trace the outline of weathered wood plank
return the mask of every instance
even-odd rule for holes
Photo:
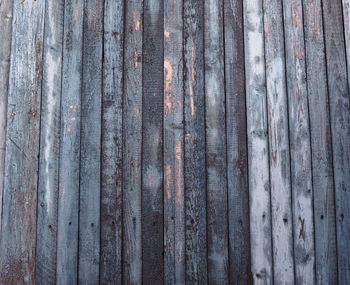
[[[272,259],[271,228],[270,195],[269,164],[268,143],[268,129],[266,103],[265,68],[264,40],[263,23],[263,11],[262,2],[258,0],[246,0],[243,2],[244,12],[244,28],[246,81],[247,123],[248,149],[249,195],[250,205],[250,223],[251,239],[252,271],[254,284],[273,284]]]
[[[4,181],[5,167],[5,157],[6,137],[7,115],[7,102],[8,94],[9,76],[10,66],[11,44],[12,21],[13,17],[13,1],[9,0],[7,1],[3,1],[0,6],[0,26],[2,27],[0,33],[1,38],[0,47],[0,235],[1,231],[2,222],[1,224],[2,214],[2,201]]]
[[[40,152],[39,167],[37,221],[36,278],[36,284],[56,284],[57,225],[59,170],[60,125],[61,89],[63,33],[64,1],[47,2],[46,6],[45,21],[45,28],[43,54],[43,72],[41,102],[41,111]]]
[[[73,1],[67,0],[65,2],[64,27],[62,83],[61,108],[61,130],[59,178],[58,222],[57,243],[57,284],[76,284],[78,275],[78,235],[79,193],[80,153],[80,133],[82,70],[83,19],[84,0]]]
[[[348,82],[350,82],[350,0],[342,0],[343,17],[344,31],[346,49],[347,63],[347,68]]]
[[[35,251],[36,229],[37,190],[40,120],[40,104],[42,69],[42,57],[44,26],[45,1],[28,1],[24,2],[14,1],[13,6],[13,20],[11,58],[8,99],[6,149],[2,224],[0,247],[0,284],[14,284],[18,282],[22,284],[35,284]]]
[[[295,280],[295,284],[315,284],[315,261],[314,240],[312,174],[311,157],[310,134],[306,77],[305,51],[303,26],[302,1],[298,0],[283,0],[286,58],[286,68],[289,114],[289,138],[291,157],[291,179],[293,210],[294,248]]]
[[[183,21],[182,15],[183,1],[170,1],[168,0],[164,2],[164,171],[164,244],[165,248],[164,265],[164,284],[185,284],[185,214],[184,191],[184,138],[183,105],[184,101],[183,90]]]
[[[228,224],[227,213],[227,184],[226,151],[225,98],[224,69],[223,24],[223,4],[221,0],[207,0],[205,3],[204,25],[205,49],[205,102],[206,106],[205,110],[206,116],[206,160],[207,182],[207,222],[208,244],[208,282],[211,284],[229,284],[228,271],[228,235],[227,228]]]
[[[252,283],[251,274],[250,236],[249,221],[249,200],[247,148],[246,123],[245,80],[244,55],[243,12],[243,1],[224,0],[225,59],[225,78],[226,100],[226,118],[227,162],[228,196],[228,219],[229,241],[229,275],[231,284],[248,284]]]
[[[305,26],[306,59],[307,73],[308,93],[311,135],[314,200],[314,215],[315,237],[316,263],[316,280],[317,284],[337,284],[337,264],[334,196],[333,170],[332,159],[332,152],[328,97],[326,67],[324,49],[323,20],[320,0],[308,0],[303,2]]]
[[[143,28],[142,19],[143,0],[131,0],[125,2],[125,24],[124,55],[124,90],[123,129],[124,133],[123,146],[123,230],[123,284],[142,284],[142,257],[141,216],[141,151],[142,129],[142,32]]]
[[[101,167],[101,118],[102,96],[102,76],[103,36],[103,1],[85,1],[84,13],[83,50],[83,73],[82,86],[81,109],[81,145],[80,168],[79,231],[79,269],[78,279],[81,284],[97,284],[99,280],[100,238],[100,207]]]
[[[347,74],[346,56],[343,21],[342,6],[341,1],[323,0],[322,5],[323,11],[327,70],[331,125],[334,178],[336,200],[337,237],[338,279],[339,284],[350,284],[350,279],[350,207],[349,203],[350,199],[350,105],[349,88]]]
[[[144,38],[143,45],[143,108],[142,117],[143,122],[142,133],[142,222],[143,284],[160,284],[164,283],[163,232],[163,126],[164,66],[163,44],[164,34],[163,16],[164,12],[163,1],[157,0],[145,0],[143,19],[144,27],[143,34]]]
[[[274,282],[277,284],[294,284],[293,242],[292,221],[290,166],[288,115],[285,62],[282,2],[278,0],[264,0],[264,27],[265,49],[265,61],[268,115],[269,145],[270,175],[272,223],[273,264]]]
[[[186,219],[186,248],[185,252],[186,264],[186,284],[207,284],[207,247],[206,224],[206,182],[205,159],[205,108],[204,85],[204,25],[203,20],[204,6],[202,1],[198,1],[184,0],[183,20],[184,24],[184,92],[185,148],[185,197]]]
[[[123,73],[124,7],[124,1],[119,0],[117,1],[105,1],[104,12],[104,47],[103,72],[102,124],[101,175],[101,236],[100,269],[100,284],[122,284],[122,175],[123,159],[122,155],[123,133]]]

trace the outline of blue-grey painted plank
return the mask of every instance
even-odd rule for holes
[[[229,275],[231,284],[249,284],[252,282],[251,267],[249,213],[249,199],[247,150],[246,119],[245,80],[244,53],[243,14],[243,1],[224,0],[224,7],[225,54],[225,79],[226,101],[226,129],[227,151],[228,206],[229,254]]]
[[[122,166],[123,168],[122,160],[123,126],[122,122],[123,112],[123,51],[124,29],[124,2],[120,0],[118,1],[112,1],[106,0],[104,8],[104,47],[103,72],[102,124],[101,175],[101,232],[100,267],[100,284],[121,284],[122,280]]]
[[[316,284],[337,284],[337,257],[335,217],[333,172],[331,135],[329,109],[329,102],[327,86],[326,56],[324,52],[324,44],[323,21],[321,5],[321,0],[308,0],[303,2],[307,75],[309,111],[310,118],[313,179],[314,201],[315,251],[316,249]]]
[[[57,245],[57,284],[76,284],[78,273],[78,226],[79,204],[80,138],[81,91],[82,65],[82,52],[83,14],[84,4],[83,0],[66,0],[65,5],[64,28],[62,79],[61,112],[60,153],[59,175],[58,220]]]
[[[211,284],[229,284],[228,267],[228,229],[227,206],[227,180],[226,157],[225,93],[224,72],[223,0],[207,0],[205,3],[204,23],[205,51],[205,82],[206,146],[207,195],[207,223],[208,245],[208,282]]]
[[[124,135],[123,142],[123,247],[123,284],[141,284],[142,280],[141,213],[141,151],[142,129],[142,33],[143,29],[142,20],[143,0],[131,0],[125,2],[125,24],[124,55],[124,83],[123,126]]]
[[[306,64],[303,25],[302,0],[285,0],[283,3],[284,19],[286,58],[286,70],[288,94],[289,118],[289,134],[291,158],[291,179],[293,210],[294,248],[295,280],[296,284],[315,284],[315,261],[313,211],[313,199],[311,153],[309,115],[306,78]]]
[[[13,1],[13,20],[11,58],[8,100],[5,170],[2,227],[0,243],[0,284],[13,284],[15,279],[22,284],[35,284],[35,251],[36,229],[37,189],[39,144],[40,104],[42,69],[42,55],[43,45],[45,1]]]
[[[57,1],[53,2],[49,1],[46,6],[45,21],[44,47],[43,52],[43,71],[42,88],[41,111],[40,153],[39,166],[37,221],[36,278],[36,284],[56,284],[56,265],[57,223],[58,188],[60,128],[61,79],[62,62],[63,26],[64,1]]]
[[[0,43],[0,236],[1,234],[2,204],[3,186],[5,170],[5,155],[6,139],[7,105],[8,90],[10,65],[11,43],[12,22],[13,16],[13,0],[2,1],[4,2],[0,6],[0,26],[2,27],[0,31],[1,42]]]
[[[347,74],[346,56],[343,21],[342,6],[341,1],[327,0],[323,0],[322,5],[324,21],[325,45],[328,81],[328,86],[330,109],[330,118],[331,122],[334,181],[336,200],[337,237],[338,277],[339,284],[350,284],[350,207],[349,203],[350,199],[350,102],[350,93]]]
[[[185,212],[184,189],[184,136],[183,105],[184,101],[183,86],[183,20],[182,16],[183,0],[175,1],[168,0],[164,2],[164,247],[164,284],[185,284]]]
[[[85,1],[84,13],[83,50],[83,70],[81,104],[81,136],[80,144],[81,148],[80,165],[80,188],[79,211],[79,247],[78,278],[80,284],[97,284],[99,280],[100,238],[100,202],[101,180],[101,118],[102,96],[102,66],[103,44],[103,1]]]
[[[207,284],[207,263],[206,208],[206,182],[205,159],[205,108],[204,85],[204,24],[203,19],[204,9],[204,5],[203,1],[198,1],[184,0],[184,98],[185,144],[184,143],[185,157],[185,197],[186,219],[186,248],[185,252],[186,260],[186,284]]]
[[[164,66],[163,44],[164,30],[163,20],[164,10],[163,0],[144,0],[143,21],[144,25],[143,30],[143,75],[142,131],[142,248],[143,284],[164,284],[163,234],[163,128]]]

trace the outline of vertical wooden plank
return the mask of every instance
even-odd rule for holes
[[[334,194],[331,136],[330,129],[326,68],[324,48],[323,23],[321,5],[320,0],[308,0],[303,2],[304,7],[306,54],[308,93],[311,134],[312,160],[313,174],[314,202],[315,243],[316,257],[316,282],[319,284],[337,284],[337,259],[336,246],[335,223]]]
[[[122,174],[122,162],[123,126],[122,122],[123,112],[123,56],[124,24],[124,1],[120,0],[116,1],[112,1],[106,0],[104,6],[104,47],[103,70],[103,87],[102,110],[102,137],[101,186],[101,237],[100,270],[100,284],[122,284]]]
[[[289,112],[289,134],[291,159],[291,180],[293,207],[294,250],[295,278],[295,284],[315,284],[315,273],[314,269],[315,263],[313,214],[313,197],[310,134],[306,78],[305,49],[304,42],[302,2],[299,0],[285,0],[283,3],[284,19],[286,58],[286,69]]]
[[[11,39],[13,12],[13,0],[2,1],[2,3],[0,6],[0,26],[2,27],[0,33],[1,38],[0,47],[0,235],[1,231],[2,222],[1,224],[2,214],[2,201],[4,181],[5,167],[5,156],[6,136],[7,114],[7,101],[8,95],[9,75],[10,65],[11,43]]]
[[[345,45],[347,61],[347,70],[348,82],[350,82],[350,0],[342,0],[343,17],[344,31],[345,41]]]
[[[164,33],[163,18],[164,12],[163,1],[157,0],[145,0],[143,18],[144,24],[143,37],[143,107],[142,118],[143,122],[142,135],[142,231],[143,275],[143,283],[148,284],[162,284],[164,281],[163,236],[163,126],[163,97],[164,71],[163,63],[164,59],[163,52],[163,39]]]
[[[37,189],[37,178],[39,146],[41,81],[42,75],[42,50],[43,42],[45,1],[30,1],[22,2],[16,0],[13,4],[13,22],[11,56],[11,62],[9,78],[6,148],[4,189],[3,198],[3,213],[0,246],[0,284],[13,284],[14,280],[26,284],[35,284],[35,256]]]
[[[57,247],[57,284],[76,284],[78,273],[77,269],[78,263],[78,226],[79,204],[79,183],[80,161],[80,134],[81,100],[82,56],[83,30],[83,18],[84,0],[65,0],[65,6],[62,77],[61,116],[61,129],[59,179],[58,218]]]
[[[36,284],[56,284],[56,272],[57,218],[58,196],[59,153],[60,135],[60,115],[61,93],[62,57],[64,3],[60,1],[51,2],[49,1],[46,6],[45,21],[45,32],[43,52],[43,78],[42,83],[40,148],[39,169],[38,192],[37,222],[36,279]]]
[[[224,0],[224,6],[225,72],[226,106],[227,158],[228,200],[228,218],[229,240],[229,274],[231,284],[248,284],[252,282],[251,275],[250,238],[249,219],[249,201],[247,149],[246,122],[245,81],[244,54],[243,13],[243,0],[236,1]]]
[[[284,38],[283,25],[282,2],[278,0],[264,0],[264,24],[266,76],[269,142],[270,179],[271,195],[272,229],[273,244],[274,280],[277,284],[294,284],[293,244],[291,198],[290,161],[288,127],[288,113],[285,72]]]
[[[246,80],[247,124],[248,148],[248,161],[250,213],[251,247],[252,261],[252,271],[254,284],[273,284],[272,259],[271,228],[270,197],[269,164],[268,145],[268,128],[266,104],[265,65],[264,43],[263,20],[263,12],[262,1],[256,0],[246,0],[243,2],[244,12],[244,28]]]
[[[338,279],[339,284],[350,284],[350,279],[350,207],[349,203],[350,199],[350,107],[349,96],[350,92],[348,83],[347,72],[345,42],[342,9],[342,1],[323,0],[322,5],[323,11],[325,39],[329,97],[332,140],[334,179],[336,202],[337,235]]]
[[[164,284],[185,284],[185,216],[184,193],[184,138],[183,105],[184,100],[183,93],[183,20],[182,16],[183,4],[183,0],[175,1],[168,0],[164,2],[164,171],[164,183],[165,187],[164,196],[164,244],[165,248],[164,265]]]
[[[123,224],[123,284],[142,284],[142,249],[141,245],[142,241],[141,232],[141,151],[142,129],[142,32],[143,28],[142,19],[143,0],[131,0],[125,2],[125,29],[124,52],[124,90],[123,129],[124,133],[123,152]]]
[[[101,140],[101,118],[102,96],[102,66],[103,44],[103,1],[85,1],[84,13],[83,56],[83,73],[82,86],[81,109],[81,148],[80,167],[79,234],[79,261],[78,274],[79,282],[83,284],[97,284],[99,279],[100,232],[100,208]]]
[[[184,0],[183,20],[184,24],[184,94],[185,146],[185,197],[186,219],[186,248],[185,252],[186,264],[186,284],[207,284],[207,248],[206,225],[206,182],[205,159],[205,108],[204,85],[204,25],[203,21],[204,9],[203,1],[198,1]]]
[[[204,34],[205,38],[205,80],[206,144],[207,195],[207,208],[208,258],[208,281],[212,284],[228,284],[228,235],[227,228],[228,224],[227,217],[227,192],[226,147],[225,104],[224,66],[223,29],[223,4],[221,0],[207,0],[205,3],[205,13],[204,18],[205,30]]]

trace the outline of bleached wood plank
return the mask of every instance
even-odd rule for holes
[[[273,284],[272,261],[271,226],[270,199],[269,161],[268,148],[268,131],[266,97],[265,72],[264,37],[263,26],[263,12],[262,1],[258,0],[246,0],[243,2],[244,12],[244,27],[246,82],[247,129],[248,143],[248,162],[249,184],[250,218],[252,269],[253,278],[255,284]]]
[[[13,1],[13,21],[9,83],[7,120],[5,171],[3,195],[3,203],[2,224],[0,246],[0,284],[11,284],[15,279],[24,284],[35,284],[35,251],[36,229],[38,163],[40,126],[40,109],[42,66],[42,59],[44,24],[45,1]]]
[[[45,23],[45,29],[43,53],[43,71],[41,109],[40,155],[39,166],[37,227],[36,270],[36,284],[56,284],[57,232],[57,221],[59,178],[59,157],[60,135],[60,117],[61,97],[62,63],[64,3],[65,1],[50,1],[46,4]]]
[[[278,0],[264,0],[264,23],[266,84],[267,92],[269,143],[270,169],[271,202],[272,224],[273,264],[274,282],[277,284],[294,284],[294,276],[292,219],[290,165],[289,140],[288,115],[285,62],[284,41],[282,2]]]
[[[291,157],[291,179],[293,210],[294,248],[295,280],[295,284],[315,284],[315,251],[314,246],[313,201],[312,174],[310,137],[309,112],[307,94],[306,73],[306,64],[303,26],[302,1],[298,0],[285,0],[283,3],[284,19],[286,58],[286,70],[288,93],[289,117],[289,134]]]

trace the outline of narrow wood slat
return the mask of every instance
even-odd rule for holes
[[[163,41],[164,31],[163,18],[164,10],[163,1],[157,0],[144,0],[144,8],[143,21],[144,25],[143,36],[143,106],[142,119],[143,123],[142,132],[142,227],[143,279],[143,284],[162,284],[164,280],[163,243],[163,101],[163,90],[164,76],[163,63],[164,59],[163,52]]]
[[[101,118],[102,96],[102,66],[103,44],[103,1],[85,1],[84,13],[83,50],[83,73],[82,86],[81,109],[81,142],[80,171],[79,227],[79,257],[78,278],[80,283],[85,284],[97,284],[99,279],[100,231],[100,212],[101,162]]]
[[[141,151],[142,129],[142,42],[142,35],[143,27],[142,18],[143,0],[131,0],[125,2],[125,24],[124,55],[124,90],[123,129],[124,133],[123,144],[123,228],[123,284],[142,284],[142,257],[141,216]]]
[[[13,284],[15,279],[22,284],[35,284],[35,251],[36,229],[37,190],[40,120],[40,104],[42,69],[42,55],[43,45],[45,1],[28,1],[24,2],[14,1],[13,6],[13,17],[14,24],[12,32],[11,63],[10,67],[8,100],[5,172],[3,199],[2,227],[0,245],[0,284]]]
[[[205,2],[204,27],[205,45],[205,79],[206,145],[207,196],[207,217],[208,249],[208,282],[212,284],[229,284],[228,271],[228,251],[227,190],[226,155],[225,98],[224,70],[223,23],[223,1],[207,0]]]
[[[4,1],[0,6],[0,26],[2,27],[0,31],[1,42],[0,43],[0,236],[1,234],[1,230],[2,222],[1,224],[2,214],[2,200],[4,183],[5,165],[5,157],[6,137],[7,115],[7,101],[8,95],[9,75],[10,67],[11,45],[12,20],[13,18],[13,1]]]
[[[185,256],[186,260],[186,284],[207,284],[207,252],[206,219],[206,182],[205,159],[205,108],[204,85],[204,25],[203,20],[204,6],[202,1],[196,1],[184,0],[183,20],[184,24],[184,108],[185,134],[185,143],[184,147],[185,155],[185,197],[186,219],[186,230],[185,234],[186,242]]]
[[[184,185],[184,133],[183,110],[184,97],[183,96],[183,21],[182,17],[183,1],[165,1],[164,4],[164,171],[164,252],[164,284],[185,284],[185,220]]]
[[[341,1],[324,0],[322,3],[324,22],[325,45],[328,81],[329,100],[332,137],[332,144],[334,177],[334,181],[336,200],[337,237],[338,279],[339,284],[350,284],[350,278],[350,207],[349,203],[350,199],[350,102],[346,60],[346,55],[343,20],[342,7]]]
[[[49,2],[46,4],[45,23],[45,28],[43,54],[43,69],[41,113],[40,152],[39,167],[37,221],[36,278],[36,284],[56,284],[57,225],[58,189],[60,130],[61,85],[62,65],[64,1]]]
[[[337,264],[336,241],[333,174],[331,138],[329,114],[326,67],[324,49],[323,22],[321,4],[320,0],[309,0],[303,2],[306,51],[308,93],[311,135],[314,200],[314,215],[315,237],[316,263],[316,282],[319,284],[337,284]]]
[[[100,261],[100,284],[122,284],[122,178],[123,174],[122,170],[123,164],[122,165],[123,123],[123,56],[124,24],[124,1],[105,1],[104,12],[104,47],[103,72],[102,124],[101,175],[101,238]]]
[[[271,228],[270,197],[269,164],[268,145],[268,128],[266,104],[265,65],[263,22],[263,11],[262,2],[258,0],[246,0],[243,2],[244,12],[244,19],[246,84],[248,155],[249,190],[250,208],[251,253],[252,257],[252,271],[254,284],[273,284],[272,259]]]
[[[273,262],[274,282],[278,284],[294,284],[293,246],[291,192],[290,165],[288,117],[287,94],[286,90],[284,42],[282,2],[278,0],[266,0],[264,3],[264,26],[265,48],[265,61],[268,114],[269,144],[271,201],[272,225]]]
[[[228,214],[229,246],[229,274],[231,284],[248,284],[252,283],[251,268],[249,214],[249,201],[247,147],[246,125],[245,79],[244,56],[243,5],[243,0],[238,1],[224,0],[225,61],[225,74],[226,108],[227,170],[228,188]]]
[[[286,58],[286,69],[289,112],[289,139],[291,155],[291,180],[293,207],[294,250],[295,278],[295,284],[315,284],[315,273],[314,269],[315,263],[314,235],[313,214],[313,199],[312,176],[310,134],[306,77],[306,64],[303,25],[302,2],[299,0],[285,0],[283,3],[284,19]]]
[[[348,82],[350,82],[350,0],[342,0],[343,19],[344,29],[344,35],[346,48],[347,64],[347,68]],[[350,89],[349,92],[350,94]]]
[[[78,230],[79,196],[80,150],[81,95],[82,61],[83,25],[83,16],[84,0],[75,1],[65,0],[64,29],[62,75],[61,116],[59,182],[58,213],[57,248],[57,284],[76,284],[78,273],[77,269],[78,263]]]

